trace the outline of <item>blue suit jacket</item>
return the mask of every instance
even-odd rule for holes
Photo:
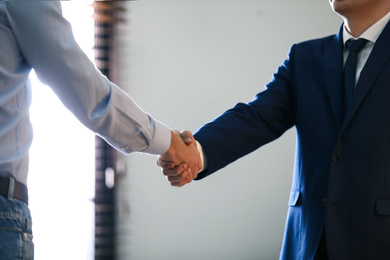
[[[388,24],[377,41],[358,81],[351,106],[345,118],[343,110],[342,78],[343,58],[342,29],[335,35],[305,42],[292,46],[288,58],[279,68],[265,90],[257,95],[252,102],[245,104],[240,103],[200,129],[194,136],[201,143],[207,156],[209,165],[208,170],[199,174],[200,179],[222,168],[228,164],[282,135],[288,129],[295,126],[297,133],[296,155],[288,213],[283,244],[280,259],[313,259],[325,226],[330,259],[390,259],[390,24]]]

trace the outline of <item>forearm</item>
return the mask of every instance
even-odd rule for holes
[[[40,80],[51,87],[66,107],[87,127],[104,138],[117,149],[125,153],[129,153],[137,151],[154,154],[161,154],[168,150],[170,142],[170,132],[168,128],[147,114],[125,93],[98,71],[93,64],[80,48],[74,39],[71,27],[62,15],[60,2],[46,1],[13,1],[5,3],[8,19],[16,40],[23,55],[26,64],[34,68]]]

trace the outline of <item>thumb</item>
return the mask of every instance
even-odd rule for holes
[[[185,142],[187,146],[188,145],[192,144],[195,140],[191,132],[187,130],[185,130],[181,132],[180,136],[184,142]]]

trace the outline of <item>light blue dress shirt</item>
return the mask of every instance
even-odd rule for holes
[[[126,154],[137,151],[152,154],[162,154],[170,147],[170,129],[147,114],[124,92],[100,73],[78,46],[74,39],[70,24],[62,17],[61,3],[52,1],[0,1],[0,158],[0,175],[14,177],[19,181],[26,184],[28,169],[28,153],[33,137],[32,127],[29,118],[29,108],[31,101],[31,87],[29,81],[29,74],[33,67],[40,81],[51,87],[63,103],[83,124],[109,142],[112,146]]]

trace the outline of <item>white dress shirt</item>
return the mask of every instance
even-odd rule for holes
[[[343,32],[343,38],[344,46],[346,42],[350,39],[355,39],[362,38],[368,40],[365,46],[359,52],[357,58],[357,63],[356,76],[355,85],[357,84],[360,74],[373,48],[376,41],[379,37],[381,33],[390,19],[390,12],[365,31],[357,38],[353,37],[348,31],[344,25]],[[344,65],[348,55],[348,48],[344,47]]]
[[[28,79],[30,71],[34,69],[39,79],[53,89],[63,103],[83,124],[109,142],[112,146],[126,154],[136,151],[153,154],[161,154],[169,149],[171,137],[169,128],[157,121],[147,114],[124,92],[100,73],[75,42],[70,24],[63,18],[60,2],[48,1],[0,1],[0,8],[0,167],[0,175],[15,177],[19,182],[27,183],[28,163],[28,153],[33,137],[31,124],[29,118],[29,108],[31,100],[31,87]],[[53,152],[59,148],[53,145]]]

